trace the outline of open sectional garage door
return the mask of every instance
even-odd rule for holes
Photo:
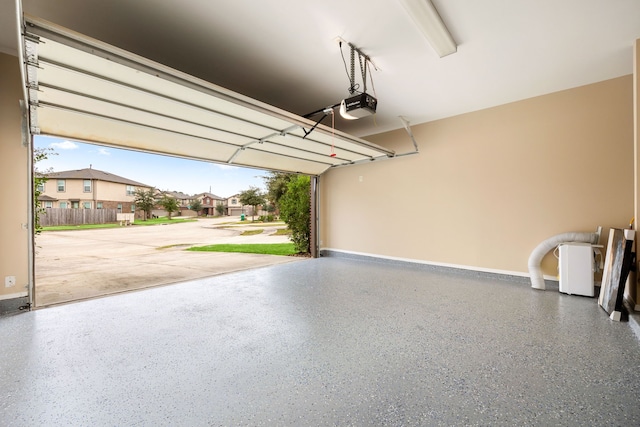
[[[315,122],[225,89],[133,54],[35,18],[25,17],[24,44],[25,76],[29,102],[29,125],[32,134],[50,135],[113,146],[255,168],[300,173],[316,176],[330,168],[394,156],[394,152],[322,125],[307,134]]]

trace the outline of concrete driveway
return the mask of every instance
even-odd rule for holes
[[[195,222],[153,226],[134,226],[105,229],[45,232],[36,237],[35,278],[36,287],[35,298],[38,307],[155,286],[168,284],[211,276],[229,272],[283,263],[299,261],[306,258],[281,256],[185,251],[186,247],[222,243],[283,243],[289,241],[288,236],[272,236],[277,227],[261,224],[252,224],[249,220],[246,225],[223,229],[221,224],[240,220],[236,217],[199,219]],[[264,228],[264,233],[250,236],[241,236],[242,230]]]

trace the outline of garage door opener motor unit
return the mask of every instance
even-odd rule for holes
[[[340,113],[342,117],[349,119],[355,119],[364,117],[375,113],[377,106],[377,99],[367,93],[363,93],[358,95],[342,100],[340,108]]]

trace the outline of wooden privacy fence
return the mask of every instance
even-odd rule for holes
[[[74,209],[54,208],[46,208],[44,213],[40,213],[40,225],[43,227],[49,226],[70,225],[97,224],[103,224],[117,221],[118,209],[88,209],[78,208]]]

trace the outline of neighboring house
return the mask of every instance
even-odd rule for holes
[[[178,202],[180,211],[179,211],[178,215],[182,215],[186,213],[190,210],[191,203],[195,200],[196,196],[192,196],[181,192],[171,191],[162,191],[158,197],[159,200],[162,196],[167,196],[176,199]]]
[[[190,209],[193,203],[197,200],[201,201],[202,207],[201,214],[205,216],[213,216],[218,215],[216,208],[217,205],[225,205],[227,200],[212,193],[207,193],[207,192],[194,195],[189,195],[181,192],[171,191],[164,191],[156,193],[156,198],[159,199],[166,196],[177,199],[180,211],[177,215],[186,216],[193,216],[198,214]],[[163,216],[167,214],[159,207],[154,211],[154,215]]]
[[[58,201],[55,198],[42,194],[38,197],[38,199],[41,203],[41,207],[44,208],[52,208],[54,207],[54,203]],[[41,184],[40,188],[43,188]]]
[[[193,197],[201,201],[202,207],[202,214],[206,216],[214,216],[219,215],[216,208],[219,205],[225,206],[227,200],[214,194],[205,192],[206,193],[201,193]]]
[[[137,189],[149,190],[151,186],[116,175],[95,169],[90,168],[57,172],[47,174],[47,181],[40,186],[41,194],[39,198],[43,208],[106,209],[116,209],[120,212],[125,213],[135,212],[137,217],[141,217],[142,211],[136,211],[134,194]]]
[[[238,216],[244,213],[248,216],[250,214],[249,210],[252,208],[248,206],[243,206],[240,202],[238,193],[226,199],[227,215],[232,216]]]
[[[226,199],[227,215],[232,216],[238,216],[244,213],[245,215],[249,216],[254,214],[253,212],[254,208],[249,205],[242,205],[240,202],[240,198],[239,193]],[[259,205],[257,211],[256,209],[255,215],[261,215],[267,213]]]

